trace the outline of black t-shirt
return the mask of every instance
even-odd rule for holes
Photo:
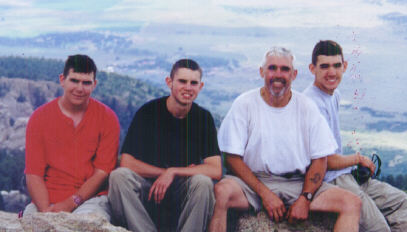
[[[151,101],[142,106],[136,113],[130,126],[122,148],[122,153],[127,153],[142,161],[155,166],[164,168],[173,167],[185,167],[191,164],[200,164],[202,160],[208,157],[216,155],[220,155],[220,152],[217,140],[217,134],[213,119],[211,115],[208,111],[193,103],[190,111],[185,118],[181,119],[175,118],[168,110],[166,104],[168,96],[157,99]]]

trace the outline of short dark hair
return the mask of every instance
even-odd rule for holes
[[[93,72],[94,74],[94,79],[96,79],[96,76],[97,68],[94,62],[89,56],[80,54],[76,54],[78,55],[74,55],[68,56],[68,57],[65,63],[63,74],[65,79],[66,78],[68,74],[70,69],[72,68],[74,72],[80,73],[84,73],[88,74]]]
[[[315,65],[316,65],[317,61],[317,57],[320,55],[333,56],[337,55],[341,55],[342,59],[343,62],[344,60],[342,49],[340,45],[336,42],[331,40],[320,40],[315,46],[312,53],[312,64]]]
[[[199,71],[200,75],[200,78],[202,78],[202,70],[197,62],[191,59],[181,59],[174,63],[174,64],[172,67],[170,74],[171,79],[173,79],[176,72],[181,68],[186,68],[195,71]]]

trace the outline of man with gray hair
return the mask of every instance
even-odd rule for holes
[[[227,208],[233,208],[243,210],[253,209],[258,212],[262,207],[276,223],[286,218],[290,223],[307,219],[309,211],[337,212],[338,217],[333,231],[358,231],[361,200],[352,193],[322,182],[326,171],[328,155],[333,154],[337,146],[329,127],[314,103],[302,94],[291,89],[291,82],[296,78],[297,72],[293,65],[294,57],[288,49],[276,47],[266,53],[259,73],[264,80],[264,87],[254,89],[240,95],[235,101],[223,121],[218,134],[219,147],[224,154],[229,175],[215,185],[216,204],[210,226],[210,231],[226,231]]]

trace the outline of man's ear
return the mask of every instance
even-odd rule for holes
[[[345,72],[347,68],[348,64],[347,60],[346,62],[345,60],[343,63],[343,72]]]
[[[309,63],[309,69],[311,73],[315,75],[315,65],[311,63],[310,65]]]
[[[294,81],[295,80],[298,73],[298,70],[296,69],[293,70],[292,81]]]
[[[167,76],[165,79],[165,81],[167,85],[171,90],[172,87],[172,83],[173,81],[171,77]]]
[[[60,73],[59,78],[60,85],[62,85],[65,78],[65,77],[62,73],[61,75]]]
[[[263,76],[264,70],[262,66],[260,66],[259,71],[260,76],[263,78],[264,78],[264,74]]]

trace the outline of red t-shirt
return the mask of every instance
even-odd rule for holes
[[[120,126],[116,115],[111,109],[96,100],[90,98],[88,107],[80,123],[74,128],[73,120],[63,114],[58,105],[58,98],[38,108],[31,116],[26,129],[26,162],[25,173],[37,175],[43,177],[49,194],[49,199],[50,203],[60,202],[75,193],[84,183],[89,178],[93,175],[95,168],[100,169],[109,174],[116,165],[119,141]]]

